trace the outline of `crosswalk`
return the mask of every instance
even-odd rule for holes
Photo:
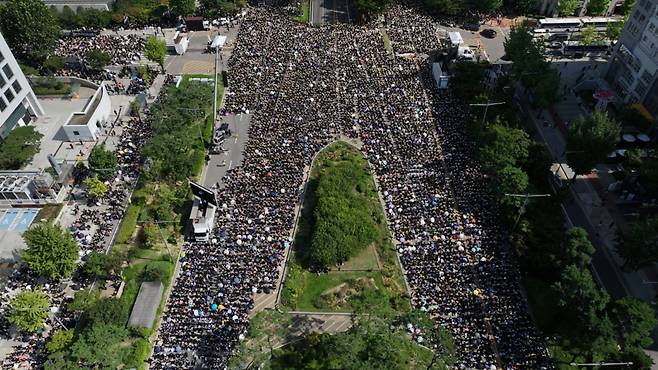
[[[184,64],[183,69],[183,74],[199,74],[212,73],[213,67],[214,67],[212,63],[204,61],[191,61]]]

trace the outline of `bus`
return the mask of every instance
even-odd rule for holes
[[[565,55],[574,55],[574,56],[578,54],[583,55],[590,53],[601,53],[605,52],[609,50],[612,44],[610,41],[598,41],[588,45],[583,44],[578,41],[564,41],[562,44],[562,54]]]
[[[572,30],[572,31],[580,29],[582,26],[582,22],[580,18],[576,17],[570,17],[566,18],[545,18],[539,20],[539,28],[548,30],[550,32],[553,30],[560,30],[567,31]]]
[[[618,17],[582,17],[581,20],[584,27],[593,26],[599,31],[606,31],[608,24],[612,24],[624,21]]]

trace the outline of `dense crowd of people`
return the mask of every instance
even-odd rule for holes
[[[139,63],[142,58],[142,54],[145,44],[145,38],[141,35],[132,34],[126,35],[98,35],[90,34],[88,35],[71,35],[62,37],[59,41],[54,53],[63,58],[76,58],[79,60],[85,60],[89,52],[96,49],[106,53],[111,57],[110,65],[124,65],[134,63]]]
[[[83,256],[93,251],[104,252],[111,242],[112,233],[122,218],[127,204],[127,197],[137,180],[141,161],[140,149],[150,134],[149,126],[138,119],[132,118],[120,124],[115,130],[122,130],[115,149],[118,165],[116,172],[107,180],[108,192],[102,199],[75,205],[72,210],[75,219],[70,228],[70,232],[78,244]],[[9,307],[10,298],[20,291],[41,287],[51,298],[51,307],[61,307],[66,300],[72,298],[64,293],[67,284],[53,283],[33,275],[24,265],[13,271],[0,294],[0,336],[9,337],[9,324],[4,317]],[[2,369],[12,369],[41,368],[46,359],[45,343],[46,338],[40,334],[25,334],[19,338],[22,344],[13,348],[12,352],[2,362]],[[72,313],[60,309],[53,317],[49,317],[46,323],[49,328],[56,330],[64,325],[69,328],[75,327],[75,322]],[[73,292],[84,288],[85,277],[76,275],[68,286]],[[90,175],[88,170],[75,175],[82,176]]]
[[[290,244],[296,203],[300,202],[304,175],[316,151],[342,135],[360,140],[380,184],[391,231],[412,291],[412,303],[453,334],[458,352],[457,368],[493,369],[550,368],[550,358],[527,313],[526,302],[520,291],[517,268],[496,221],[496,207],[473,155],[472,144],[465,135],[464,124],[470,119],[467,107],[448,93],[435,92],[428,66],[408,53],[428,52],[439,43],[431,20],[396,5],[385,17],[397,56],[387,55],[378,29],[338,25],[310,28],[292,21],[287,15],[268,8],[252,9],[244,20],[229,65],[229,91],[225,104],[226,113],[253,114],[242,165],[229,170],[219,195],[214,239],[209,242],[186,243],[179,273],[165,311],[150,366],[154,369],[204,368],[225,369],[229,357],[246,333],[253,293],[273,291],[277,287],[278,269]]]

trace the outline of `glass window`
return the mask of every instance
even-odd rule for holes
[[[7,89],[4,94],[8,102],[11,103],[15,97],[11,90],[12,89]]]
[[[0,51],[0,62],[4,61],[4,57],[2,53]]]
[[[4,103],[4,98],[3,100],[1,96],[0,98],[0,112],[4,111],[5,110],[7,106],[5,102]]]
[[[2,88],[6,85],[6,81],[0,73],[0,88]]]
[[[4,73],[7,78],[7,79],[11,79],[13,76],[14,75],[12,71],[9,66],[9,64],[5,64],[2,68],[2,69]]]
[[[22,88],[19,82],[17,80],[13,82],[12,85],[13,88],[15,93],[17,93],[17,94],[21,92]]]

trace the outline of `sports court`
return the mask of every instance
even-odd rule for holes
[[[37,208],[10,208],[8,209],[0,210],[0,232],[5,231],[12,231],[23,232],[29,227],[40,210]]]

